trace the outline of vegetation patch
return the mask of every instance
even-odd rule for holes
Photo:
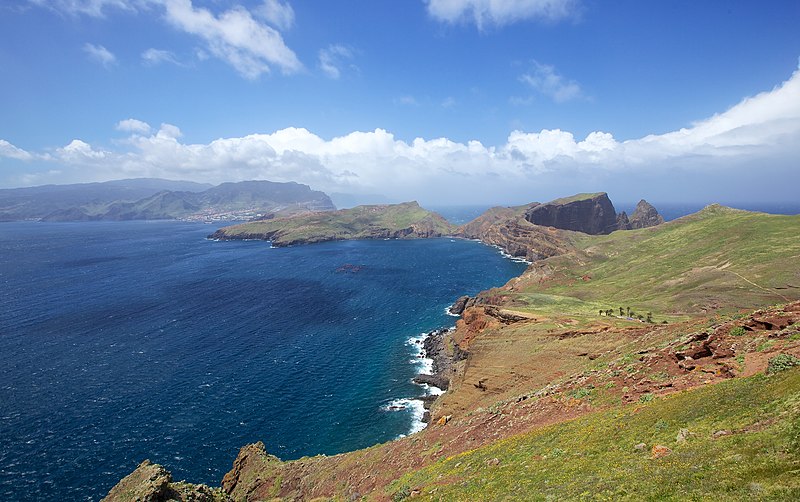
[[[389,495],[411,488],[424,499],[447,500],[577,499],[588,498],[613,499],[710,499],[747,500],[754,498],[791,500],[800,498],[800,479],[796,475],[800,460],[800,451],[792,445],[800,440],[800,370],[794,369],[769,378],[763,375],[732,380],[657,400],[644,407],[640,404],[605,411],[508,439],[440,461],[428,467],[405,475],[388,488]],[[457,483],[441,484],[435,480],[461,480]]]

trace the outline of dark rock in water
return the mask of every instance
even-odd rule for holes
[[[525,219],[531,223],[538,225],[583,232],[589,234],[608,234],[617,228],[617,215],[613,205],[605,192],[594,194],[582,194],[567,198],[555,200],[546,204],[541,204],[531,208],[525,214]]]
[[[454,304],[449,308],[449,312],[454,315],[461,315],[465,309],[470,298],[469,296],[463,296],[458,298]]]
[[[664,219],[653,206],[643,199],[638,203],[634,212],[630,218],[630,229],[646,228],[649,227],[664,223]]]
[[[419,384],[425,384],[433,386],[446,391],[449,386],[449,380],[442,375],[436,374],[431,375],[425,374],[419,374],[413,378],[413,382]]]

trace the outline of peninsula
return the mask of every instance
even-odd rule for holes
[[[272,245],[278,247],[338,240],[361,239],[391,239],[440,237],[455,234],[456,227],[437,214],[420,207],[417,202],[408,202],[403,204],[358,206],[354,208],[335,211],[310,213],[280,217],[270,216],[260,220],[223,228],[208,237],[219,240],[246,240],[255,239],[271,241]]]
[[[452,359],[445,367],[449,390],[432,404],[430,427],[406,438],[345,454],[282,461],[267,452],[262,442],[244,446],[218,488],[174,482],[162,467],[145,462],[112,490],[106,500],[306,500],[320,498],[338,500],[453,500],[538,498],[579,499],[589,494],[610,498],[663,498],[794,499],[800,496],[800,482],[795,474],[800,461],[800,367],[800,217],[748,212],[712,205],[693,215],[663,224],[645,203],[636,218],[622,218],[607,207],[601,194],[589,194],[550,203],[493,209],[454,233],[479,239],[534,261],[525,272],[505,285],[459,301],[457,328],[444,334],[439,351]],[[333,234],[329,230],[315,234],[307,216],[283,228],[305,232],[280,242],[311,242]],[[275,220],[257,234],[273,239],[287,222]],[[632,220],[659,224],[645,228],[611,231],[612,219],[617,228],[632,228]],[[577,224],[597,234],[555,227]],[[564,206],[578,202],[587,212]],[[359,231],[334,235],[370,236]],[[445,235],[453,230],[443,226],[437,231]],[[428,226],[419,236],[435,234]]]

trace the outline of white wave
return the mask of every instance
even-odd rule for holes
[[[415,399],[395,399],[382,408],[385,411],[400,411],[410,413],[412,417],[412,424],[408,434],[412,434],[420,431],[426,428],[427,424],[423,420],[425,410],[422,401]],[[398,439],[407,435],[405,434],[400,434]]]

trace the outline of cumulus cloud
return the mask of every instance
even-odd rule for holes
[[[580,86],[576,81],[565,78],[551,65],[540,64],[539,62],[533,60],[531,71],[520,76],[519,80],[528,85],[540,93],[550,98],[557,103],[561,103],[572,100],[583,98],[583,92]]]
[[[277,0],[264,0],[263,4],[259,7],[255,11],[258,16],[277,28],[285,31],[293,26],[295,18],[295,14],[293,8],[287,3]]]
[[[333,44],[319,51],[319,64],[320,68],[327,77],[334,79],[339,79],[341,75],[341,67],[349,60],[353,59],[353,53],[351,49],[345,46],[337,44]]]
[[[479,29],[483,29],[488,25],[502,26],[520,21],[538,19],[554,21],[574,16],[577,12],[577,0],[427,0],[427,8],[429,15],[438,20],[450,23],[469,22],[474,22]]]
[[[163,63],[168,63],[180,66],[183,64],[179,61],[171,51],[151,48],[143,52],[141,56],[144,63],[149,66],[156,66]]]
[[[287,47],[280,33],[273,28],[256,20],[250,12],[243,7],[237,6],[218,15],[205,8],[195,7],[191,0],[163,0],[166,19],[176,28],[199,37],[205,41],[211,54],[233,66],[245,78],[254,79],[265,73],[269,72],[272,66],[279,67],[285,74],[300,71],[302,65],[292,50]]]
[[[117,61],[115,55],[103,46],[101,45],[95,45],[90,43],[86,43],[83,48],[84,52],[86,52],[90,58],[106,67],[113,66]]]
[[[286,74],[296,73],[304,67],[295,54],[285,43],[279,29],[286,29],[294,23],[294,12],[289,4],[278,0],[266,0],[252,11],[238,4],[218,15],[207,8],[196,6],[192,0],[28,0],[33,4],[72,15],[104,16],[106,12],[115,9],[136,12],[154,9],[160,10],[170,25],[181,31],[198,37],[204,41],[208,53],[229,64],[241,75],[248,79],[255,79],[276,67]],[[150,49],[141,54],[147,64],[171,63],[180,64],[170,51]],[[115,63],[116,57],[101,45],[86,44],[83,49],[94,59],[107,66]]]
[[[5,140],[0,139],[0,157],[5,157],[13,159],[22,160],[27,161],[32,159],[33,155],[26,151],[22,149],[17,147]]]
[[[122,131],[140,134],[148,134],[151,130],[150,125],[145,122],[136,119],[131,118],[120,121],[116,124],[116,129]]]
[[[642,187],[670,192],[672,198],[686,196],[694,191],[701,196],[718,187],[729,187],[729,193],[751,191],[760,184],[765,194],[794,197],[800,177],[796,164],[800,154],[800,70],[773,90],[745,99],[729,109],[678,131],[619,142],[609,132],[595,131],[580,139],[567,130],[547,129],[536,132],[512,131],[503,145],[488,146],[478,141],[458,142],[445,138],[400,140],[387,130],[359,131],[326,140],[303,128],[287,128],[271,133],[219,139],[203,144],[183,143],[180,128],[163,123],[156,132],[141,120],[129,119],[117,123],[117,129],[131,133],[124,151],[99,148],[77,139],[56,151],[49,161],[86,173],[88,168],[100,178],[147,176],[214,182],[259,179],[302,182],[329,192],[382,193],[397,200],[417,199],[431,203],[525,202],[568,193],[625,187],[636,181],[631,197],[643,195]],[[0,139],[0,156],[26,161],[40,159],[43,155],[26,152]]]

